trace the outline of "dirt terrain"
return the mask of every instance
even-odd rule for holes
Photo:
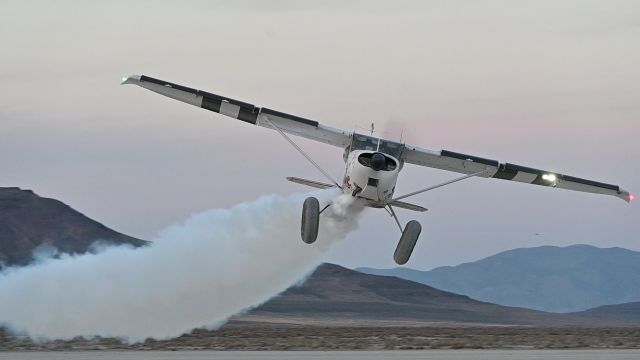
[[[22,350],[27,351],[44,350],[177,350],[353,350],[414,349],[549,349],[640,348],[640,328],[587,328],[561,327],[551,328],[512,326],[418,327],[408,326],[372,327],[274,326],[233,323],[217,331],[198,330],[174,339],[160,341],[148,340],[142,343],[128,344],[114,338],[75,339],[68,341],[59,341],[35,343],[27,338],[11,336],[4,332],[0,333],[0,350]]]

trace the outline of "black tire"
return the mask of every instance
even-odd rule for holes
[[[318,199],[313,197],[309,197],[304,201],[302,213],[301,230],[301,236],[304,243],[311,244],[315,242],[317,238],[319,226],[319,212],[320,212]]]
[[[403,265],[407,263],[410,257],[415,246],[419,236],[421,232],[421,227],[420,223],[414,220],[408,222],[403,231],[394,254],[394,258],[395,262],[399,265]]]

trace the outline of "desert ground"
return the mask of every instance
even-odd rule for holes
[[[277,324],[254,324],[239,322],[233,322],[217,330],[197,330],[173,339],[163,340],[149,340],[139,343],[129,344],[119,339],[111,338],[77,338],[66,341],[35,342],[26,337],[10,335],[4,330],[0,335],[0,349],[4,351],[27,351],[50,350],[62,351],[77,350],[399,350],[422,349],[640,349],[640,328],[630,327],[595,328],[571,327],[486,326],[297,326]]]

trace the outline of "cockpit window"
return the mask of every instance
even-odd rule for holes
[[[399,160],[402,154],[404,148],[403,144],[368,136],[360,134],[354,133],[352,139],[351,150],[365,150],[376,151],[390,155]],[[380,142],[379,149],[378,146],[378,142]]]

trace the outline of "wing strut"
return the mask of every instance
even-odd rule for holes
[[[401,196],[398,197],[393,199],[393,201],[401,200],[402,199],[422,193],[428,191],[444,186],[476,176],[486,172],[485,170],[478,172],[467,175],[436,185],[420,190]]]
[[[263,118],[277,131],[299,152],[317,169],[338,188],[341,186],[325,171],[308,155],[291,139],[277,126],[270,120],[266,117]]]

